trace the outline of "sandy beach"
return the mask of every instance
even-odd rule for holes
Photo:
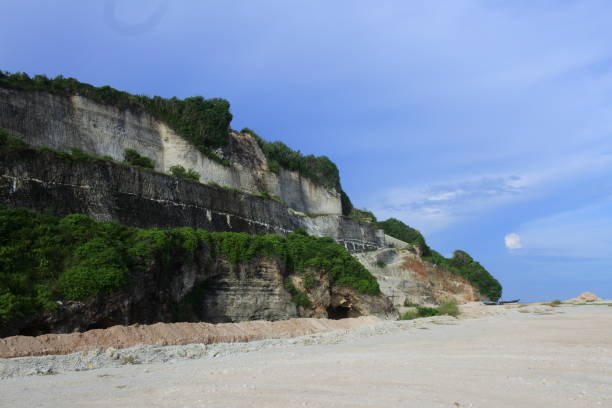
[[[355,335],[349,330],[335,336],[319,337],[330,341],[288,342],[250,352],[244,350],[209,358],[98,369],[86,371],[10,378],[0,381],[0,407],[374,407],[612,407],[612,306],[564,306],[558,307],[536,306],[502,309],[485,309],[474,307],[467,312],[472,318],[415,321],[396,330],[385,330],[385,326],[397,322],[380,322],[369,335]]]

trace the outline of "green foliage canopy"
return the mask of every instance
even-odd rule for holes
[[[298,151],[293,150],[280,141],[272,142],[267,142],[252,130],[248,128],[243,128],[240,133],[247,133],[255,138],[265,155],[268,162],[268,168],[273,172],[278,173],[280,167],[293,171],[299,172],[303,176],[310,179],[315,183],[323,186],[341,191],[339,172],[337,166],[326,156],[303,155]]]
[[[378,222],[377,226],[382,229],[386,234],[395,238],[419,247],[423,255],[428,255],[430,250],[422,234],[417,230],[405,224],[400,220],[393,218],[386,219],[388,220]]]
[[[170,166],[170,174],[178,178],[195,181],[199,181],[200,177],[199,173],[192,169],[186,169],[180,165]]]
[[[136,150],[132,149],[126,149],[124,153],[124,158],[125,162],[131,165],[150,169],[154,169],[154,164],[153,160],[147,157],[140,155]]]
[[[500,283],[479,263],[473,260],[471,256],[464,251],[456,250],[452,258],[446,258],[436,251],[431,250],[428,256],[423,257],[425,260],[436,265],[443,267],[455,275],[463,277],[477,288],[481,294],[495,301],[501,297],[502,287]]]

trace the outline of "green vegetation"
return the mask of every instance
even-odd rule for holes
[[[186,169],[180,165],[170,166],[170,174],[178,178],[195,181],[199,181],[200,177],[199,173],[192,169]]]
[[[298,151],[294,151],[280,141],[274,142],[268,142],[264,140],[252,130],[248,128],[244,128],[240,132],[249,134],[255,138],[267,158],[268,168],[273,172],[278,173],[280,167],[293,171],[297,171],[303,176],[310,179],[315,183],[323,186],[341,191],[338,167],[326,156],[303,155]]]
[[[443,302],[438,306],[438,310],[439,314],[443,315],[447,315],[451,316],[456,317],[460,314],[459,308],[455,300],[451,299],[450,299]]]
[[[156,262],[168,273],[172,273],[172,260],[192,258],[197,250],[207,247],[212,258],[222,257],[235,264],[248,262],[260,257],[274,258],[285,263],[288,272],[305,272],[305,285],[314,284],[308,276],[308,272],[319,271],[326,274],[334,285],[350,287],[362,293],[377,294],[379,289],[376,279],[342,247],[329,238],[318,238],[299,233],[282,236],[269,234],[251,235],[242,233],[216,232],[186,228],[160,229],[136,229],[113,223],[98,222],[86,216],[77,214],[59,218],[23,209],[0,209],[0,324],[56,308],[57,300],[83,300],[93,296],[102,296],[124,290],[136,283],[132,279],[138,271],[144,271]],[[292,293],[295,302],[305,306],[304,295]],[[189,312],[189,298],[178,310],[179,314]]]
[[[0,129],[0,149],[5,150],[18,150],[23,149],[29,146],[24,142],[22,138],[11,135],[10,133],[3,129]]]
[[[471,256],[464,251],[458,250],[455,251],[452,258],[448,259],[444,257],[436,251],[431,250],[429,255],[423,257],[424,260],[446,269],[450,272],[466,279],[479,290],[480,293],[495,302],[501,296],[502,288],[499,282],[479,263],[473,260]]]
[[[179,134],[208,156],[220,162],[226,163],[210,150],[227,145],[229,127],[232,117],[229,103],[225,100],[217,98],[207,99],[199,96],[182,99],[174,98],[149,97],[142,95],[133,95],[107,86],[97,87],[80,82],[73,78],[65,78],[61,76],[49,78],[43,75],[38,75],[31,77],[24,73],[18,73],[12,74],[0,71],[0,87],[29,91],[42,91],[65,96],[79,95],[93,100],[99,103],[116,107],[123,110],[127,109],[136,114],[145,112],[166,123]]]
[[[383,268],[387,265],[385,261],[381,259],[377,259],[379,260],[376,260],[375,265],[379,268]]]
[[[438,307],[434,307],[416,306],[415,310],[409,311],[403,314],[400,318],[400,320],[411,320],[416,318],[437,316],[440,315],[447,315],[457,317],[460,313],[458,306],[455,300],[450,299],[441,303]]]
[[[498,281],[481,265],[477,262],[473,260],[471,256],[464,251],[458,250],[454,252],[453,258],[448,259],[429,247],[421,233],[415,229],[394,218],[391,218],[385,221],[377,222],[377,226],[382,229],[388,235],[413,245],[419,248],[424,260],[444,268],[450,272],[466,279],[479,290],[480,293],[492,300],[497,300],[501,295],[502,288]]]
[[[353,208],[352,209],[349,215],[349,218],[354,220],[356,221],[368,223],[376,223],[377,221],[376,217],[375,216],[371,211],[365,209],[361,209]]]
[[[306,290],[311,289],[315,286],[317,279],[316,279],[314,274],[310,271],[306,273],[305,272],[303,279],[303,285]]]
[[[401,221],[394,218],[390,218],[388,219],[377,223],[377,226],[383,230],[385,234],[413,245],[419,248],[424,256],[430,255],[430,249],[421,233],[417,230],[405,224]]]
[[[132,149],[126,149],[124,153],[124,161],[129,164],[135,166],[144,168],[153,169],[154,168],[154,164],[153,160],[147,157],[140,155],[136,150]]]
[[[296,288],[295,287],[289,278],[287,278],[284,283],[284,288],[289,292],[292,297],[292,300],[295,304],[304,308],[310,308],[312,305],[307,295]]]
[[[271,195],[267,192],[259,192],[261,193],[253,194],[253,195],[268,199],[273,200],[280,203],[284,203],[283,202],[279,197],[275,195]]]

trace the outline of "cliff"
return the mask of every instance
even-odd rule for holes
[[[18,75],[8,81],[0,72],[0,127],[23,139],[29,146],[0,146],[0,204],[10,208],[26,208],[57,217],[83,213],[98,221],[121,223],[120,227],[163,228],[165,232],[152,231],[152,236],[187,233],[168,230],[179,226],[203,230],[189,233],[203,239],[196,253],[173,252],[173,246],[147,263],[129,254],[130,241],[112,250],[114,259],[100,261],[92,251],[105,252],[115,241],[83,240],[51,268],[48,263],[57,247],[43,247],[27,266],[17,259],[20,250],[34,251],[27,239],[13,249],[13,265],[33,280],[28,287],[11,282],[8,292],[0,285],[0,322],[9,322],[0,329],[0,335],[54,333],[107,327],[120,324],[184,321],[233,322],[258,319],[275,320],[302,317],[346,318],[372,314],[391,318],[398,315],[386,295],[398,305],[406,299],[415,303],[437,303],[450,295],[462,302],[482,298],[476,288],[489,283],[490,275],[466,254],[449,260],[429,249],[419,232],[394,219],[378,223],[372,213],[356,211],[351,219],[341,213],[351,206],[347,196],[342,197],[337,167],[325,157],[303,156],[280,143],[266,143],[252,131],[227,131],[231,117],[227,102],[220,103],[222,117],[212,137],[200,129],[201,140],[183,127],[205,127],[216,121],[200,111],[182,117],[173,110],[189,109],[191,101],[152,99],[82,84],[70,79],[29,78]],[[287,256],[287,248],[276,241],[280,235],[292,240],[302,228],[311,236],[329,238],[302,248],[312,254],[298,269]],[[275,238],[231,238],[221,257],[203,232],[275,233]],[[153,169],[132,166],[122,161],[128,148],[153,161]],[[232,260],[228,248],[244,251],[244,240],[255,242],[252,253],[268,247],[269,253]],[[187,180],[167,174],[176,164],[200,174],[200,181]],[[436,268],[421,258],[425,251],[450,268]],[[373,277],[358,263],[332,241],[342,245],[379,279],[382,295]],[[110,273],[115,281],[91,283],[101,269]],[[160,115],[154,104],[159,103],[171,112]],[[207,101],[193,98],[199,110]],[[386,236],[379,226],[395,236]],[[13,228],[7,220],[5,232]],[[11,240],[0,244],[10,247]]]
[[[459,303],[478,301],[484,298],[474,286],[464,278],[454,274],[443,267],[434,265],[424,260],[416,251],[394,248],[388,248],[375,251],[353,254],[378,280],[381,291],[390,298],[393,304],[400,306],[407,302],[420,305],[437,304],[452,297]]]
[[[50,211],[58,217],[74,213],[86,214],[100,221],[115,221],[130,226],[145,228],[186,226],[214,231],[230,231],[252,233],[274,233],[283,234],[304,227],[311,235],[332,237],[351,251],[356,251],[384,246],[384,237],[374,226],[357,222],[340,215],[310,217],[292,210],[286,205],[275,200],[230,189],[184,180],[165,174],[102,159],[76,159],[71,156],[33,149],[23,149],[8,151],[0,151],[0,203],[12,208],[23,207],[41,211]]]
[[[176,259],[170,269],[158,262],[154,262],[130,278],[138,284],[131,285],[128,289],[104,296],[96,296],[80,301],[59,301],[57,309],[20,318],[0,326],[0,337],[19,335],[35,336],[50,333],[68,333],[107,328],[117,325],[150,324],[161,322],[199,322],[222,323],[258,320],[274,321],[300,317],[312,317],[336,319],[372,315],[384,318],[397,318],[397,312],[385,295],[371,295],[360,293],[356,290],[331,284],[328,277],[322,273],[314,286],[305,288],[303,284],[303,274],[290,270],[281,260],[270,258],[260,258],[237,265],[224,258],[213,259],[207,249],[202,247],[192,259]],[[296,304],[284,283],[287,279],[292,280],[310,301],[306,307]]]
[[[318,185],[298,173],[279,168],[277,174],[269,170],[265,156],[257,142],[251,135],[230,132],[228,144],[217,150],[218,155],[227,161],[228,165],[221,164],[201,152],[162,121],[158,120],[146,112],[138,112],[101,104],[80,95],[66,96],[46,92],[14,90],[0,87],[0,126],[21,137],[31,146],[45,146],[66,151],[71,147],[99,156],[107,156],[122,162],[125,149],[133,149],[153,160],[157,171],[166,173],[174,164],[193,169],[200,174],[202,183],[212,183],[250,193],[258,194],[264,192],[278,198],[296,211],[314,214],[341,214],[340,193],[334,189]]]
[[[140,229],[114,223],[101,223],[78,213],[61,218],[22,209],[0,209],[0,246],[3,255],[0,259],[0,336],[74,332],[123,324],[185,321],[232,322],[251,320],[281,320],[293,317],[321,317],[340,318],[367,315],[394,317],[397,313],[387,298],[381,294],[375,278],[344,249],[329,238],[319,238],[298,233],[284,235],[213,232],[188,228]]]

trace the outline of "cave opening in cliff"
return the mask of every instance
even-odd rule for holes
[[[350,308],[349,307],[338,305],[340,306],[331,306],[327,307],[327,312],[329,320],[330,319],[337,320],[347,318],[349,317]]]
[[[17,335],[24,336],[29,336],[33,337],[38,336],[49,333],[51,331],[50,327],[46,326],[42,326],[30,327],[26,327],[19,330],[17,334]]]

